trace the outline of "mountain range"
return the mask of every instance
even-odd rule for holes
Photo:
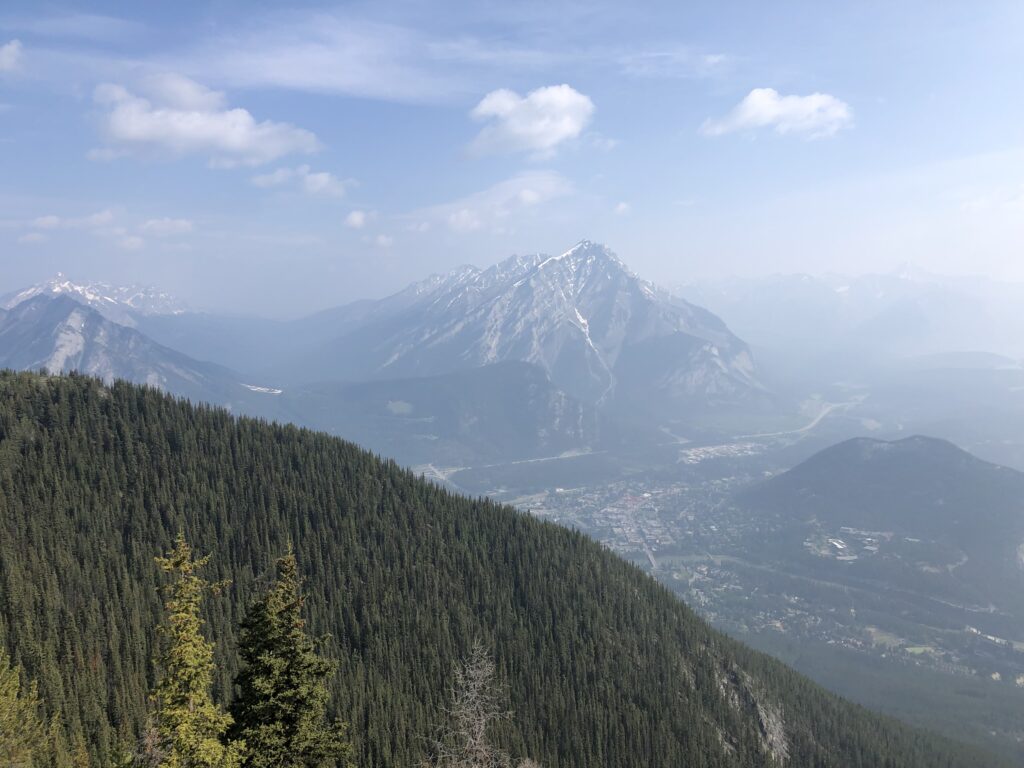
[[[693,405],[737,401],[760,389],[749,350],[717,317],[638,278],[607,248],[584,240],[559,256],[512,257],[484,271],[469,267],[418,284],[374,306],[359,305],[347,318],[349,328],[294,368],[319,373],[321,378],[388,378],[439,373],[509,361],[524,361],[540,366],[558,388],[583,401],[597,405],[637,406],[641,403],[666,409],[667,414],[681,413]]]
[[[485,270],[467,266],[416,283],[381,300],[364,300],[288,322],[192,312],[158,289],[72,283],[64,277],[11,294],[1,302],[7,310],[0,332],[0,364],[17,369],[79,370],[107,380],[121,378],[261,416],[291,420],[366,441],[367,446],[412,460],[432,458],[458,464],[588,452],[655,432],[656,427],[687,422],[720,408],[759,408],[768,399],[749,349],[718,317],[639,278],[608,248],[585,240],[560,255],[513,256]]]
[[[780,274],[751,278],[731,278],[690,283],[676,287],[677,293],[718,313],[755,348],[827,360],[847,357],[857,366],[937,353],[989,352],[1017,359],[1024,357],[1024,325],[1018,308],[1024,300],[1024,286],[977,277],[946,277],[905,265],[892,273],[855,276],[834,275]]]
[[[742,415],[774,401],[748,347],[718,316],[641,280],[605,247],[584,241],[558,256],[516,256],[483,271],[469,266],[429,278],[385,299],[360,301],[288,322],[192,312],[158,290],[72,284],[63,278],[10,295],[0,310],[0,368],[85,372],[108,382],[124,379],[245,413],[337,434],[441,479],[471,467],[495,489],[504,483],[495,465],[536,474],[536,460],[584,460],[609,477],[627,462],[648,466],[648,455],[637,457],[636,446],[667,446],[669,472],[688,425],[717,414]],[[839,589],[852,602],[850,619],[828,614],[825,621],[851,624],[862,634],[881,633],[906,647],[924,648],[942,663],[963,665],[977,642],[1013,644],[1024,638],[1019,626],[1024,517],[1016,500],[1024,497],[1023,475],[981,461],[942,441],[917,438],[902,441],[858,440],[845,442],[733,498],[734,514],[757,523],[755,534],[730,554],[755,568],[757,599],[768,600],[776,579],[785,584],[780,599],[792,598],[794,584],[814,584],[802,599],[811,606],[818,592]],[[921,374],[935,380],[932,367],[964,363],[1003,375],[1006,361],[995,354],[918,356]],[[991,674],[1024,675],[1024,667],[1011,655],[999,660],[980,654]]]
[[[0,316],[0,367],[22,370],[77,371],[109,381],[123,379],[153,386],[185,397],[229,405],[244,390],[236,375],[218,365],[197,361],[155,342],[134,328],[111,320],[92,307],[92,302],[79,302],[80,294],[35,292],[13,305]]]
[[[77,284],[69,280],[61,273],[53,279],[7,295],[0,298],[0,307],[10,309],[37,296],[61,297],[66,296],[97,311],[108,319],[119,324],[134,327],[138,322],[138,318],[153,315],[176,315],[186,312],[186,306],[169,294],[151,287],[138,285],[118,286],[102,283]]]

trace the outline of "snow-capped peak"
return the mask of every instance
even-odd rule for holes
[[[551,257],[544,262],[540,266],[549,262],[566,260],[577,261],[607,262],[632,274],[622,260],[610,249],[602,244],[583,239],[567,251],[555,257]]]
[[[914,263],[909,261],[904,261],[891,273],[891,277],[904,281],[921,283],[928,282],[935,282],[936,276]]]
[[[431,279],[387,300],[392,307],[406,313],[407,325],[391,315],[365,364],[375,374],[422,376],[442,371],[455,360],[461,366],[477,366],[512,360],[537,364],[562,390],[591,403],[609,403],[621,385],[636,388],[637,371],[644,367],[651,386],[673,391],[673,398],[747,391],[758,387],[747,349],[718,318],[638,278],[608,247],[583,239],[559,255],[536,254],[512,256],[482,271],[468,269]]]
[[[115,286],[100,282],[78,283],[71,281],[61,272],[51,279],[0,299],[0,305],[5,309],[11,309],[24,302],[39,296],[65,296],[96,310],[109,319],[122,325],[135,326],[133,315],[151,315],[180,314],[186,311],[185,306],[172,296],[153,287],[135,285]]]

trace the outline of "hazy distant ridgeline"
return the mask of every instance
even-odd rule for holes
[[[980,460],[945,441],[922,437],[914,437],[892,442],[867,439],[850,440],[822,451],[789,471],[740,493],[737,500],[751,515],[779,526],[775,536],[761,544],[770,552],[795,562],[820,566],[833,561],[810,554],[816,538],[824,537],[846,557],[840,570],[848,579],[903,589],[955,605],[980,606],[986,610],[968,621],[992,622],[1024,628],[1024,474]],[[875,541],[865,549],[860,540]],[[897,554],[900,545],[908,551]],[[842,540],[845,531],[850,545]]]

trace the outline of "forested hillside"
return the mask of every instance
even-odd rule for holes
[[[236,664],[236,631],[246,607],[291,541],[304,574],[310,630],[325,635],[324,651],[340,663],[332,688],[332,711],[349,722],[358,767],[417,766],[443,713],[452,667],[478,640],[493,653],[514,717],[502,726],[497,739],[515,756],[532,756],[545,766],[858,766],[980,766],[994,761],[846,704],[782,666],[719,635],[653,580],[583,536],[488,502],[457,497],[345,442],[300,429],[236,419],[224,411],[188,405],[150,389],[119,383],[109,387],[89,378],[3,373],[0,377],[0,640],[32,679],[51,714],[59,710],[71,743],[81,734],[96,760],[107,761],[121,742],[135,741],[144,727],[161,604],[154,558],[170,548],[179,529],[198,551],[211,554],[208,578],[233,580],[225,594],[207,601],[207,634],[217,645],[217,696],[226,705]]]

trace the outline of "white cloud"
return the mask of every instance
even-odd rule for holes
[[[352,210],[345,218],[345,226],[354,229],[362,229],[366,224],[370,216],[366,211],[360,210]]]
[[[38,229],[56,229],[60,227],[62,220],[60,217],[53,215],[45,215],[34,219],[31,223],[32,226]]]
[[[573,189],[571,183],[561,175],[550,171],[536,171],[520,174],[479,192],[448,203],[430,207],[417,212],[413,215],[415,231],[426,231],[432,222],[437,222],[454,232],[465,233],[481,230],[497,231],[506,228],[519,217],[541,210],[544,204],[572,193]]]
[[[254,185],[261,188],[268,188],[286,184],[294,178],[296,172],[291,168],[280,168],[269,173],[253,176],[250,181]]]
[[[477,94],[508,72],[537,72],[566,57],[564,46],[552,52],[508,43],[507,35],[483,37],[461,33],[450,36],[428,31],[423,24],[402,25],[369,19],[356,10],[279,11],[270,16],[253,12],[248,22],[207,38],[174,59],[164,58],[165,67],[232,87],[290,89],[322,94],[329,93],[401,102],[448,102]]]
[[[143,238],[129,231],[126,227],[115,225],[116,217],[113,211],[107,209],[89,215],[78,217],[63,217],[52,214],[37,217],[23,224],[32,230],[19,238],[19,242],[32,243],[43,242],[48,239],[46,232],[69,231],[83,231],[95,236],[108,239],[124,250],[137,250],[145,244]],[[148,224],[155,223],[165,226],[164,222],[184,221],[167,219],[165,220],[152,220],[138,229],[143,232]]]
[[[122,226],[115,227],[106,227],[93,230],[94,235],[106,237],[114,241],[117,246],[124,250],[139,250],[145,243],[144,238],[132,233],[126,228]]]
[[[585,136],[591,146],[601,151],[609,152],[616,148],[619,144],[618,140],[613,138],[607,137],[597,133],[591,133]]]
[[[23,243],[42,243],[50,238],[43,232],[72,231],[85,231],[97,238],[102,238],[127,251],[134,251],[146,244],[139,233],[150,233],[159,238],[191,231],[191,222],[186,219],[151,219],[134,228],[134,231],[117,223],[118,216],[109,208],[84,216],[59,216],[52,214],[37,217],[23,224],[32,229],[17,240]]]
[[[524,97],[513,91],[505,89],[496,90],[486,95],[472,111],[471,116],[475,119],[489,122],[474,140],[473,147],[478,151],[526,151],[541,156],[550,156],[562,142],[579,137],[592,118],[595,108],[590,98],[565,84],[538,88]]]
[[[392,236],[384,234],[379,234],[374,238],[374,242],[377,246],[385,248],[392,246],[394,242],[394,240]]]
[[[143,247],[145,242],[141,237],[133,235],[124,235],[118,238],[117,243],[119,247],[125,250],[137,250]]]
[[[631,207],[629,203],[622,201],[617,204],[614,209],[614,213],[617,215],[625,215],[631,211]]]
[[[684,47],[676,47],[663,50],[642,52],[625,54],[619,58],[619,63],[624,73],[639,77],[664,78],[676,78],[680,79],[709,77],[721,72],[731,64],[731,57],[718,53],[703,53]]]
[[[222,110],[226,103],[225,95],[221,92],[210,89],[191,79],[175,73],[164,73],[148,77],[145,81],[146,92],[159,103],[175,109],[204,112]]]
[[[295,183],[309,195],[322,195],[334,197],[340,197],[344,195],[347,187],[353,183],[351,180],[343,180],[327,172],[315,172],[307,165],[303,165],[293,168],[283,167],[269,173],[252,177],[251,181],[256,187],[269,188]]]
[[[74,219],[68,220],[72,226],[80,226],[88,228],[98,228],[110,224],[114,219],[114,214],[111,210],[107,209],[79,219]]]
[[[422,66],[425,51],[422,36],[413,30],[391,25],[372,23],[333,14],[308,14],[301,18],[249,30],[209,42],[182,64],[192,72],[209,73],[220,81],[243,87],[272,87],[410,101],[432,100],[451,91],[446,79]]]
[[[18,68],[22,56],[23,46],[19,40],[15,39],[5,44],[0,45],[0,72],[6,72],[13,71]]]
[[[475,210],[471,208],[459,208],[448,215],[447,220],[448,225],[453,231],[460,232],[468,232],[480,229],[484,226],[483,220],[480,214]]]
[[[302,187],[310,194],[320,194],[338,197],[344,195],[346,182],[327,172],[311,172],[307,166],[302,166]]]
[[[147,31],[146,25],[116,17],[84,13],[69,13],[18,19],[7,18],[4,25],[10,28],[27,31],[34,35],[51,38],[85,40],[107,42],[119,40],[136,40]]]
[[[273,161],[290,154],[311,154],[319,149],[319,142],[313,133],[286,123],[267,121],[257,122],[247,110],[239,108],[226,109],[223,95],[181,76],[165,75],[147,80],[147,90],[152,100],[135,95],[119,84],[102,84],[93,92],[96,103],[108,109],[104,117],[104,131],[113,151],[152,150],[168,152],[176,155],[205,154],[213,167],[254,166]]]
[[[811,138],[829,137],[852,124],[852,111],[848,104],[829,94],[815,93],[805,96],[788,95],[784,97],[772,88],[753,89],[727,116],[717,120],[708,119],[701,128],[701,132],[709,136],[717,136],[735,131],[765,127],[772,127],[780,135],[793,134]]]
[[[148,220],[141,225],[139,229],[143,232],[158,237],[167,237],[191,233],[194,228],[193,223],[189,220],[185,219],[164,217],[165,218],[152,219]]]
[[[30,222],[30,226],[40,230],[79,229],[96,230],[110,225],[114,219],[114,213],[108,209],[93,214],[81,217],[62,217],[55,215],[46,215],[35,218]]]

